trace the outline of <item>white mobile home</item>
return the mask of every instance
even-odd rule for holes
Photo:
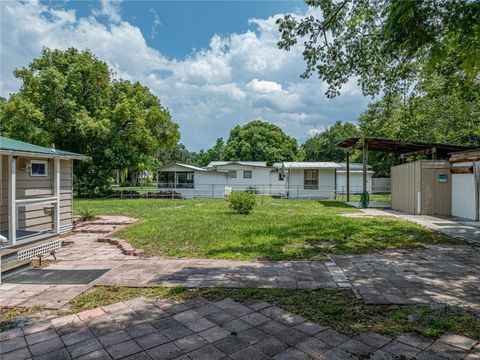
[[[349,180],[350,186],[350,193],[355,194],[359,194],[363,192],[363,163],[349,163],[349,170],[350,176]],[[337,189],[340,194],[346,194],[347,185],[346,176],[346,163],[337,163],[341,166],[337,171]],[[373,189],[372,186],[372,179],[373,171],[369,164],[367,167],[367,191],[371,194]]]
[[[250,189],[261,193],[280,194],[282,189],[272,187],[272,178],[278,178],[278,170],[266,165],[266,162],[221,161],[211,162],[207,167],[203,168],[190,165],[180,164],[167,165],[158,170],[158,185],[159,189],[175,189],[176,192],[187,198],[222,198],[228,191],[241,191]]]
[[[334,199],[342,189],[338,183],[338,176],[342,182],[345,176],[341,173],[342,165],[331,162],[288,162],[276,163],[269,167],[266,162],[254,161],[216,161],[203,168],[190,165],[180,164],[167,165],[158,170],[158,184],[159,190],[166,189],[174,190],[186,198],[220,198],[230,191],[254,190],[256,193],[300,199]],[[362,173],[354,171],[350,176],[353,192],[360,192],[362,188],[355,186],[362,183]],[[368,189],[371,190],[371,170],[368,174]]]
[[[311,199],[315,198],[324,199],[334,199],[336,195],[336,170],[341,167],[333,162],[283,162],[281,166],[280,171],[284,174],[286,182],[285,191],[286,197],[302,199]]]

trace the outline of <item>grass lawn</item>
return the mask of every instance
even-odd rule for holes
[[[341,202],[305,200],[287,200],[263,198],[251,215],[238,215],[229,210],[228,205],[224,200],[114,199],[74,200],[74,206],[77,211],[85,206],[93,210],[96,215],[128,215],[142,220],[118,232],[117,235],[127,240],[135,247],[145,249],[147,254],[174,257],[216,258],[246,260],[258,259],[277,260],[302,259],[323,259],[327,253],[343,254],[369,252],[378,249],[400,247],[404,248],[415,247],[422,243],[453,243],[457,241],[409,222],[390,218],[351,218],[340,216],[340,214],[359,211]]]
[[[391,200],[391,195],[386,193],[373,193],[371,194],[370,195],[370,202],[390,202]],[[353,202],[360,202],[360,195],[358,194],[351,194],[350,197],[350,201]],[[347,196],[345,195],[337,195],[337,200],[341,201],[345,201],[347,200]]]
[[[138,186],[130,186],[116,187],[112,187],[111,191],[112,190],[115,191],[119,191],[123,190],[128,191],[137,191],[141,192],[152,191],[158,191],[157,186],[153,185],[154,186],[148,185],[150,186],[142,186],[144,187]]]

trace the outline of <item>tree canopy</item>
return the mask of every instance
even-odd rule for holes
[[[277,21],[282,38],[278,43],[279,48],[289,50],[301,41],[304,47],[303,56],[308,66],[302,76],[306,78],[315,73],[329,85],[327,92],[328,97],[338,95],[341,88],[349,79],[356,78],[366,96],[376,94],[383,90],[389,92],[401,89],[417,80],[418,73],[423,67],[436,72],[445,61],[453,63],[467,75],[469,79],[475,79],[480,71],[480,0],[436,0],[414,1],[390,0],[363,0],[359,1],[339,0],[306,0],[307,5],[321,10],[321,18],[310,15],[301,19],[289,14]]]
[[[180,143],[175,146],[176,147],[163,149],[159,151],[158,156],[158,160],[163,164],[168,164],[179,163],[196,165],[200,165],[200,155],[195,152],[190,152],[185,145]]]
[[[21,80],[22,84],[19,92],[10,96],[8,100],[0,103],[0,132],[5,136],[39,145],[48,146],[52,144],[59,148],[88,155],[89,160],[78,163],[75,167],[75,188],[81,194],[90,195],[104,191],[109,188],[114,169],[137,168],[150,161],[145,158],[154,157],[159,150],[175,146],[179,138],[178,125],[172,121],[170,113],[148,89],[139,83],[113,79],[106,63],[98,59],[90,51],[79,51],[73,48],[63,51],[44,48],[41,57],[32,61],[28,66],[15,71],[15,76]]]
[[[287,135],[276,125],[258,120],[254,120],[243,126],[236,126],[230,131],[230,135],[223,151],[223,160],[266,161],[268,165],[276,162],[302,160],[304,157],[303,151],[299,147],[295,139]]]
[[[305,153],[305,161],[326,161],[341,162],[345,161],[345,154],[344,150],[337,147],[336,144],[346,138],[351,137],[359,136],[360,132],[357,127],[357,126],[351,123],[343,123],[338,121],[333,125],[324,131],[317,134],[305,141],[305,143],[301,146]]]
[[[221,138],[217,138],[215,145],[211,148],[205,151],[203,150],[202,149],[199,153],[199,164],[202,166],[207,166],[210,162],[215,161],[222,160],[224,159],[225,145],[223,138],[219,137]]]

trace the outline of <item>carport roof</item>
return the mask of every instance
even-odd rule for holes
[[[356,137],[352,137],[343,140],[336,145],[347,150],[352,150],[362,148],[364,144],[368,146],[368,150],[387,152],[402,154],[416,153],[435,149],[436,154],[443,157],[448,157],[449,153],[456,151],[469,150],[474,148],[472,147],[446,144],[399,140],[377,137],[368,137],[364,138]]]

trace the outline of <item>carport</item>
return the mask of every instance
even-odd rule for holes
[[[377,151],[398,154],[402,163],[410,156],[424,156],[428,157],[432,160],[448,159],[451,152],[469,150],[473,147],[468,147],[455,145],[423,142],[398,140],[379,137],[350,137],[338,143],[337,146],[344,149],[346,154],[346,178],[347,200],[350,201],[350,160],[349,162],[350,153],[356,150],[362,150],[363,176],[363,192],[367,193],[367,171],[368,155],[369,151]]]

